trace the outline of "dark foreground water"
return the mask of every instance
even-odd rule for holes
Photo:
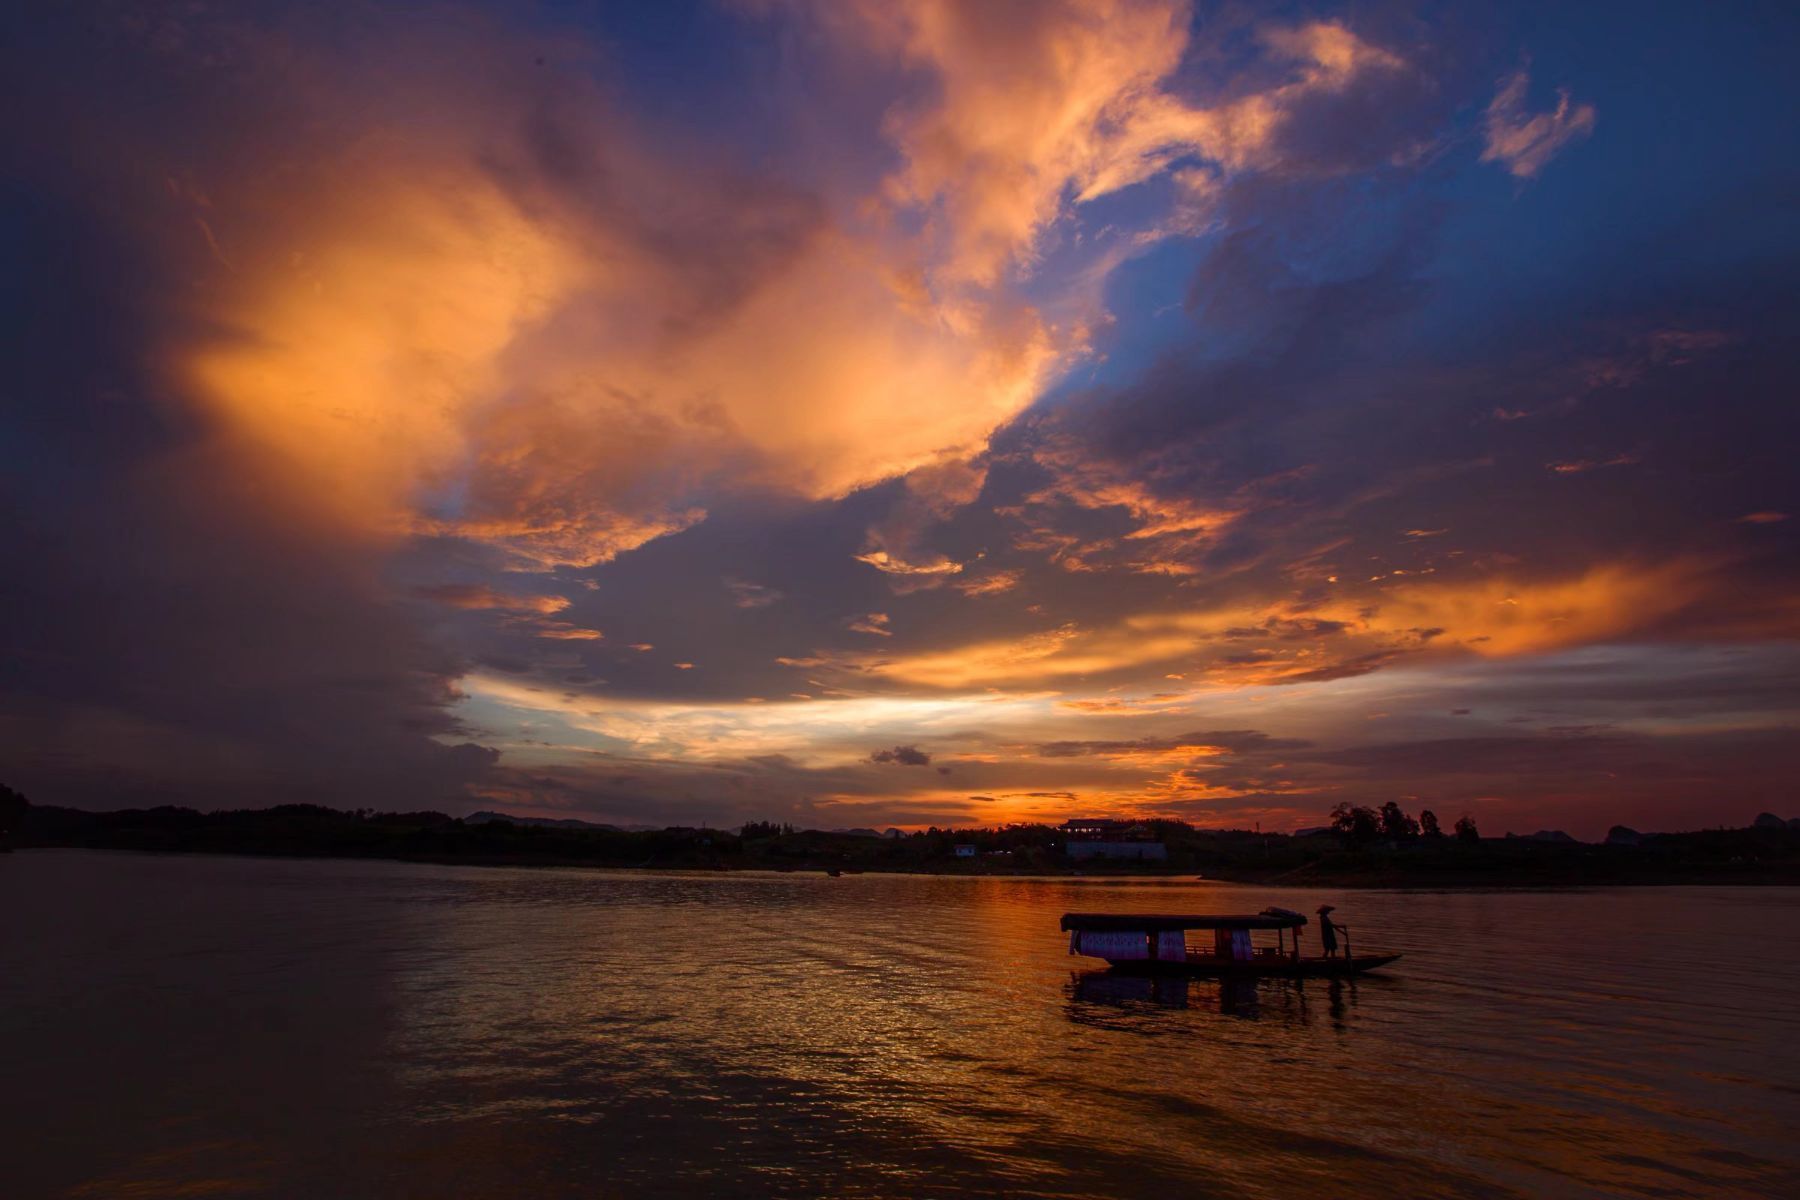
[[[1118,1196],[1800,1195],[1800,890],[1687,888],[1515,894],[1320,893],[1184,884],[796,875],[674,875],[52,852],[0,856],[0,1196],[26,1197],[389,1197],[988,1194]],[[1069,956],[1056,919],[1065,909],[1237,911],[1331,901],[1360,945],[1407,952],[1389,978],[1223,989],[1217,983],[1116,980]]]

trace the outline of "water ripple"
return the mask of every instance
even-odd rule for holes
[[[1,927],[0,1119],[17,1135],[7,1195],[433,1195],[840,1195],[1643,1196],[1800,1194],[1797,940],[1800,891],[1683,888],[1512,893],[1306,893],[1189,883],[494,870],[352,862],[282,862],[53,852],[14,855],[0,865],[2,911],[55,914]],[[1116,977],[1068,954],[1056,918],[1067,909],[1223,911],[1312,906],[1334,902],[1359,947],[1407,954],[1390,978],[1245,984]]]

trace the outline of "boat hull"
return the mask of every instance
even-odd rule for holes
[[[1191,956],[1185,960],[1109,960],[1109,964],[1116,972],[1136,974],[1168,974],[1208,977],[1253,978],[1324,978],[1357,976],[1383,968],[1399,959],[1400,953],[1360,954],[1353,957],[1251,960],[1247,961]]]

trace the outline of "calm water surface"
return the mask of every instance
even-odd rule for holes
[[[1386,1196],[1800,1196],[1800,890],[1687,888],[1510,894],[1331,893],[1175,883],[520,870],[43,851],[0,856],[0,1195],[8,1197],[404,1197],[733,1195]],[[1056,920],[1064,910],[1253,911],[1271,903],[1309,910],[1329,900],[1359,946],[1407,953],[1388,978],[1239,985],[1116,979],[1070,956]]]

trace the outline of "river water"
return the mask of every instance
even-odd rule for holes
[[[1547,892],[1341,893],[1186,883],[778,874],[663,874],[35,851],[0,858],[0,1195],[11,1197],[964,1196],[1800,1196],[1800,889],[1661,888]],[[1359,949],[1405,952],[1387,978],[1238,985],[1117,979],[1068,954],[1062,911],[1251,912],[1273,903],[1308,911],[1331,901]]]

